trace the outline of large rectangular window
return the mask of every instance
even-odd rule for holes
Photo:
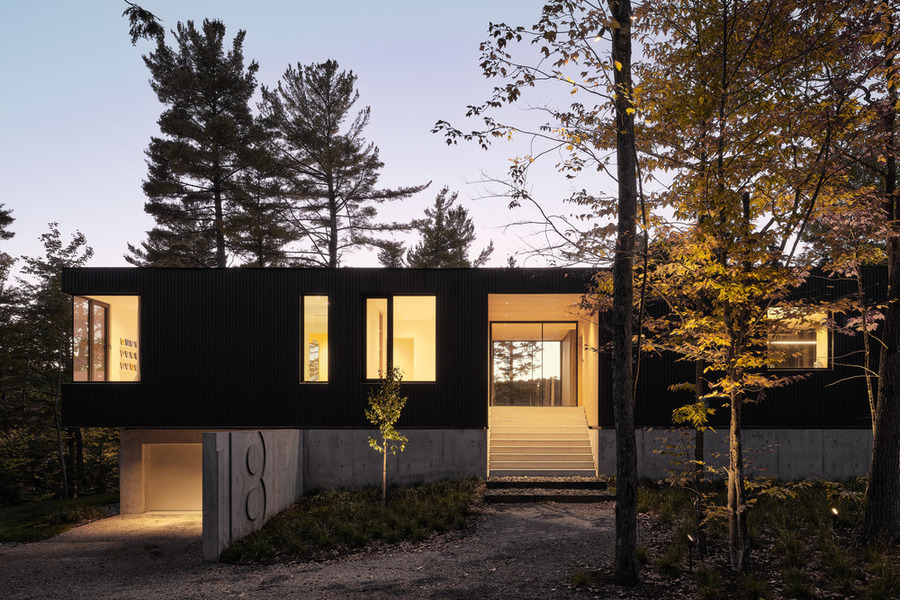
[[[366,303],[366,379],[376,379],[382,376],[389,366],[394,366],[401,370],[403,379],[407,381],[436,381],[436,298],[432,296],[395,296],[384,298],[367,298]]]
[[[302,381],[309,382],[327,382],[329,378],[328,325],[328,296],[302,296],[301,301],[302,322],[301,326],[302,350]]]
[[[139,296],[108,296],[77,296],[73,298],[73,381],[140,381],[140,357],[142,353],[139,343]]]
[[[570,322],[496,322],[491,324],[491,363],[492,367],[491,404],[495,406],[575,406],[577,402],[577,324]]]
[[[786,317],[784,311],[778,308],[771,308],[768,312],[768,317],[778,323],[780,330],[770,336],[767,346],[772,360],[770,367],[778,369],[825,369],[829,367],[829,334],[825,324],[826,315],[822,313],[815,313],[799,317]]]

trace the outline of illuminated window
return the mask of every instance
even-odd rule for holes
[[[432,296],[394,296],[386,298],[367,298],[366,303],[366,379],[378,379],[392,365],[400,369],[404,381],[436,381],[436,298]]]
[[[493,322],[491,326],[491,405],[496,406],[575,406],[577,402],[577,324],[572,322]]]
[[[769,318],[778,321],[781,330],[771,335],[767,345],[772,361],[770,368],[785,369],[824,369],[829,367],[829,339],[828,330],[825,325],[826,315],[822,313],[815,313],[802,317],[787,317],[781,308],[771,308],[768,312]]]
[[[139,296],[75,296],[73,300],[73,381],[140,381],[139,316]]]
[[[309,382],[327,382],[329,370],[328,351],[328,296],[302,296],[301,305],[302,373],[302,381]]]

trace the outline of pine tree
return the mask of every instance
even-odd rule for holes
[[[249,101],[256,88],[257,62],[245,66],[243,52],[244,31],[239,31],[227,53],[224,47],[226,26],[218,20],[204,20],[200,30],[190,21],[176,25],[174,48],[168,46],[161,32],[156,34],[156,50],[143,58],[151,73],[151,87],[166,107],[158,122],[163,137],[152,137],[147,152],[149,171],[142,188],[149,199],[144,210],[155,218],[157,225],[140,248],[130,246],[132,263],[161,266],[188,265],[227,266],[226,248],[232,236],[231,228],[240,212],[239,198],[244,190],[242,177],[248,170],[250,149],[261,137],[250,112]]]
[[[493,250],[493,241],[473,260],[469,260],[469,250],[475,239],[473,222],[464,206],[454,206],[458,196],[457,191],[450,194],[448,188],[444,186],[436,196],[434,206],[425,210],[425,218],[413,221],[413,225],[421,234],[423,240],[407,253],[407,262],[410,267],[425,268],[446,268],[479,267],[486,262]]]
[[[378,148],[362,136],[369,122],[370,108],[365,106],[348,122],[359,96],[355,88],[356,78],[352,71],[340,71],[337,61],[329,60],[324,63],[289,67],[275,89],[262,88],[263,101],[260,108],[270,132],[291,204],[291,223],[303,241],[299,253],[301,261],[308,264],[331,267],[339,266],[344,252],[355,248],[378,246],[385,243],[376,236],[380,232],[407,229],[408,225],[376,222],[377,206],[381,202],[406,198],[424,189],[427,185],[385,189],[376,188],[382,164]]]

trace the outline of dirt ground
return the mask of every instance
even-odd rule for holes
[[[0,549],[0,597],[7,599],[96,599],[281,598],[394,600],[398,598],[421,598],[475,600],[512,599],[601,598],[595,593],[573,590],[566,583],[577,569],[596,569],[611,564],[614,541],[613,504],[547,504],[484,506],[465,532],[437,536],[422,544],[380,547],[361,554],[315,563],[245,566],[202,563],[200,513],[153,513],[112,517],[78,527],[50,540]]]

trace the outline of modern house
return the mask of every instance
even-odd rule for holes
[[[568,269],[224,269],[220,270],[92,268],[65,270],[62,289],[74,297],[74,382],[63,387],[63,422],[69,426],[120,426],[122,512],[200,508],[204,432],[298,430],[297,467],[304,488],[379,482],[381,460],[365,443],[373,430],[364,415],[368,394],[385,368],[393,364],[403,371],[402,391],[409,399],[397,427],[411,439],[406,451],[396,457],[390,471],[393,481],[408,481],[467,475],[530,474],[606,474],[614,472],[614,435],[608,358],[603,354],[604,327],[578,307],[592,271]],[[866,472],[871,438],[865,384],[859,373],[859,339],[808,326],[771,342],[797,348],[793,362],[780,367],[808,375],[793,385],[768,391],[765,398],[745,409],[745,442],[756,468],[781,477],[848,477]],[[669,391],[670,384],[693,380],[694,367],[667,357],[651,357],[642,362],[636,404],[640,472],[645,476],[661,477],[669,459],[655,452],[672,431],[671,411],[690,399],[687,393]],[[813,277],[799,293],[817,298],[852,293],[851,283]],[[867,269],[864,282],[873,295],[883,294],[884,269]],[[253,473],[261,450],[246,449],[246,468]],[[727,426],[727,410],[718,410],[713,423]],[[707,446],[713,451],[723,442],[710,431]]]

